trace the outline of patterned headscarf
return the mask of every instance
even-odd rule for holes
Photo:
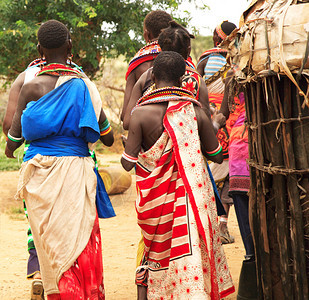
[[[219,37],[223,40],[236,28],[236,25],[233,23],[226,21],[224,21],[216,27],[216,31]]]

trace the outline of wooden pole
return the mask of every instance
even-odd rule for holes
[[[294,86],[292,86],[293,89],[291,94],[292,96],[292,102],[294,105],[294,112],[293,117],[298,117],[299,122],[293,122],[293,142],[295,157],[296,169],[306,169],[309,165],[308,161],[309,149],[309,145],[307,141],[309,140],[309,121],[301,119],[305,116],[308,116],[309,110],[307,106],[303,109],[302,105],[303,97],[302,100],[298,92]],[[300,199],[303,217],[304,239],[306,262],[307,284],[309,279],[309,181],[308,176],[303,176],[299,178],[298,186],[302,187],[300,191],[301,195]],[[300,87],[304,90],[309,87],[306,78],[302,76],[296,80]]]
[[[294,299],[308,299],[308,290],[306,272],[306,268],[304,244],[304,235],[302,217],[302,212],[300,204],[300,199],[297,184],[297,178],[295,174],[287,175],[287,188],[290,205],[291,219],[291,243],[292,247],[293,269],[294,291]],[[286,168],[295,169],[295,163],[293,147],[292,132],[290,123],[282,123],[282,142],[284,149],[284,160]],[[291,81],[287,78],[283,77],[283,98],[281,103],[279,96],[277,99],[281,118],[291,117]]]
[[[257,207],[258,215],[260,222],[260,240],[263,245],[263,250],[261,259],[262,259],[261,263],[263,271],[262,284],[263,282],[264,299],[272,299],[272,283],[271,270],[270,253],[268,235],[267,225],[266,202],[265,194],[264,175],[262,171],[257,171]],[[256,133],[256,140],[255,138],[257,155],[256,154],[257,164],[264,165],[263,148],[262,138],[260,125],[262,120],[261,102],[262,92],[262,86],[261,81],[258,81],[255,86],[256,86],[256,97],[255,102],[252,106],[256,105],[256,109],[255,113],[256,117],[256,123],[259,129]]]
[[[250,220],[255,246],[259,292],[261,292],[260,299],[309,299],[308,289],[309,267],[309,172],[303,172],[309,169],[309,108],[302,108],[301,99],[291,81],[284,76],[279,80],[274,76],[269,76],[263,80],[264,86],[261,81],[247,83],[245,91],[246,111],[248,123],[249,149],[251,186],[249,206]],[[304,80],[303,84],[309,86]]]
[[[261,258],[260,249],[261,249],[259,237],[260,226],[257,211],[257,188],[251,188],[249,194],[249,218],[252,235],[255,247],[255,252],[256,262],[258,294],[260,300],[264,299],[263,298],[263,291],[261,279],[262,277]],[[252,123],[252,115],[251,111],[252,111],[251,107],[252,101],[251,87],[248,85],[244,88],[244,92],[246,103],[246,109],[247,119],[249,123]],[[249,158],[254,161],[253,143],[249,141],[253,141],[252,132],[251,130],[248,130],[249,152]],[[249,172],[250,170],[250,183],[251,187],[256,185],[256,169],[251,167],[250,166]]]
[[[250,168],[251,176],[251,192],[254,188],[256,190],[255,201],[254,205],[256,205],[256,215],[250,217],[255,220],[257,224],[252,224],[257,229],[253,229],[254,233],[254,238],[256,245],[256,258],[259,271],[258,276],[258,281],[259,289],[263,291],[263,299],[272,299],[270,260],[270,256],[267,232],[265,201],[264,195],[262,191],[262,180],[261,171],[256,169]],[[257,108],[258,105],[257,100],[260,95],[260,87],[254,84],[250,84],[250,96],[246,100],[246,109],[247,117],[250,123],[257,124],[259,120]],[[259,161],[264,159],[261,156],[262,147],[259,144],[259,137],[256,131],[252,131],[249,136],[249,146],[250,158],[259,163]],[[249,203],[252,201],[250,198]]]
[[[288,248],[289,238],[286,196],[286,179],[284,175],[272,175],[272,186],[270,190],[271,197],[274,201],[276,226],[276,238],[278,245],[278,256],[280,272],[279,276],[280,280],[278,278],[279,283],[275,282],[275,278],[273,278],[274,294],[277,295],[282,292],[285,299],[288,299],[292,293],[292,286],[289,265],[289,246]],[[265,139],[270,145],[268,154],[273,165],[278,166],[283,165],[283,159],[282,148],[276,136],[277,124],[270,124],[265,129]],[[278,119],[280,116],[276,105],[276,100],[278,96],[277,83],[274,77],[267,78],[265,84],[267,85],[265,88],[268,93],[270,99],[269,104],[268,119]]]

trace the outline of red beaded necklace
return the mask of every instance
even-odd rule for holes
[[[189,91],[182,88],[176,87],[165,87],[157,89],[156,89],[148,93],[142,97],[138,100],[137,104],[139,104],[143,102],[149,101],[155,98],[160,98],[168,96],[171,97],[169,96],[185,97],[194,98],[194,95]]]
[[[86,77],[84,73],[79,70],[62,64],[56,63],[52,63],[43,67],[37,74],[37,76],[45,74],[56,76],[69,76]]]

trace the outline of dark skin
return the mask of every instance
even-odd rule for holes
[[[7,134],[10,128],[12,123],[13,117],[15,113],[18,101],[18,98],[22,87],[24,83],[25,76],[25,72],[21,72],[23,73],[19,74],[15,81],[13,83],[10,90],[9,95],[6,111],[3,122],[3,132],[7,137]]]
[[[137,157],[142,147],[145,152],[152,147],[164,131],[163,123],[163,119],[166,112],[167,103],[158,103],[156,104],[151,104],[143,106],[137,108],[132,115],[129,128],[129,132],[125,147],[125,151],[129,156]],[[205,157],[210,158],[206,152],[207,151],[212,151],[218,147],[218,141],[212,127],[211,122],[201,107],[195,106],[194,107],[196,115],[201,144],[202,152]],[[170,86],[174,86],[178,83],[172,82],[158,81],[155,79],[156,86],[159,88]],[[130,162],[122,158],[121,161],[123,167],[128,171],[132,169],[135,165],[135,163]],[[223,162],[223,156],[221,152],[215,156],[211,157],[212,161],[219,163]]]
[[[139,79],[134,86],[132,91],[131,96],[125,110],[124,108],[123,111],[123,127],[126,131],[129,127],[129,124],[131,116],[131,112],[135,105],[137,101],[142,95],[142,91],[146,81],[147,76],[147,72],[145,72]],[[210,112],[208,94],[207,86],[203,80],[200,81],[199,98],[198,100],[201,104],[209,118],[210,116]],[[186,59],[190,56],[191,46],[189,46],[185,54],[184,60],[185,59]],[[218,118],[218,123],[220,122],[224,123],[226,121],[221,119],[219,120]]]
[[[163,124],[163,120],[167,107],[167,103],[158,103],[156,104],[152,104],[139,107],[135,110],[131,118],[128,137],[125,144],[125,152],[133,157],[137,157],[142,147],[145,152],[152,147],[162,134],[164,130]],[[202,108],[194,106],[198,125],[199,134],[201,138],[202,153],[207,157],[206,151],[211,151],[218,146],[218,142],[209,119]],[[160,88],[170,86],[181,86],[181,81],[180,79],[175,82],[167,82],[158,80],[152,75],[157,88]],[[147,300],[147,287],[141,286],[137,286],[137,300]],[[121,163],[124,169],[130,171],[136,164],[121,158]],[[221,152],[217,155],[211,158],[220,164],[223,160],[223,156]]]
[[[135,105],[137,101],[142,95],[142,91],[144,87],[147,76],[147,72],[145,72],[139,79],[136,83],[133,89],[131,96],[123,122],[123,128],[128,131],[131,116],[131,112]],[[209,108],[208,93],[206,85],[204,81],[201,81],[202,85],[201,83],[199,98],[202,104],[202,106],[204,110],[208,117],[210,117],[210,113],[211,109]],[[212,119],[219,123],[222,126],[226,125],[225,124],[225,119],[224,115],[221,114],[216,111],[212,113]],[[203,101],[201,99],[207,99]]]
[[[148,70],[153,64],[153,60],[151,61],[147,61],[142,63],[137,67],[133,70],[132,70],[127,79],[126,84],[124,96],[124,101],[121,116],[121,121],[125,120],[124,119],[128,104],[129,103],[132,91],[135,84],[144,72]],[[144,28],[143,36],[147,44],[148,43],[157,40],[158,37],[156,37],[144,26],[143,30]]]
[[[228,120],[230,113],[228,105],[229,101],[229,100],[231,96],[229,96],[229,85],[231,81],[234,76],[234,74],[233,70],[229,70],[227,73],[225,80],[224,95],[219,112],[220,113],[222,113]]]
[[[121,120],[124,121],[126,111],[129,105],[132,92],[133,89],[135,84],[144,72],[148,70],[153,65],[153,61],[147,61],[141,64],[132,71],[131,72],[127,78],[126,83],[124,97],[124,101],[122,110],[121,115]]]
[[[10,129],[10,134],[14,137],[21,137],[22,132],[21,127],[21,116],[23,111],[26,107],[27,103],[32,101],[36,101],[54,89],[58,78],[57,76],[46,75],[43,75],[36,77],[28,83],[23,85],[21,89],[15,113],[13,118],[12,125]],[[53,63],[66,64],[67,58],[71,53],[72,45],[71,40],[67,40],[64,45],[56,49],[47,49],[38,44],[38,50],[42,58],[44,55],[47,63],[48,64]],[[14,151],[23,143],[21,142],[17,143],[10,140],[8,140],[6,146],[5,153],[8,158],[15,158]],[[109,146],[113,144],[114,140],[112,131],[107,134],[107,135],[100,137],[100,139],[104,145]],[[98,123],[101,124],[106,118],[104,111],[101,109],[100,117]]]

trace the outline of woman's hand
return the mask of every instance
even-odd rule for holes
[[[6,142],[5,155],[9,158],[16,158],[14,155],[14,151],[16,150],[13,150],[9,149],[8,145]]]

